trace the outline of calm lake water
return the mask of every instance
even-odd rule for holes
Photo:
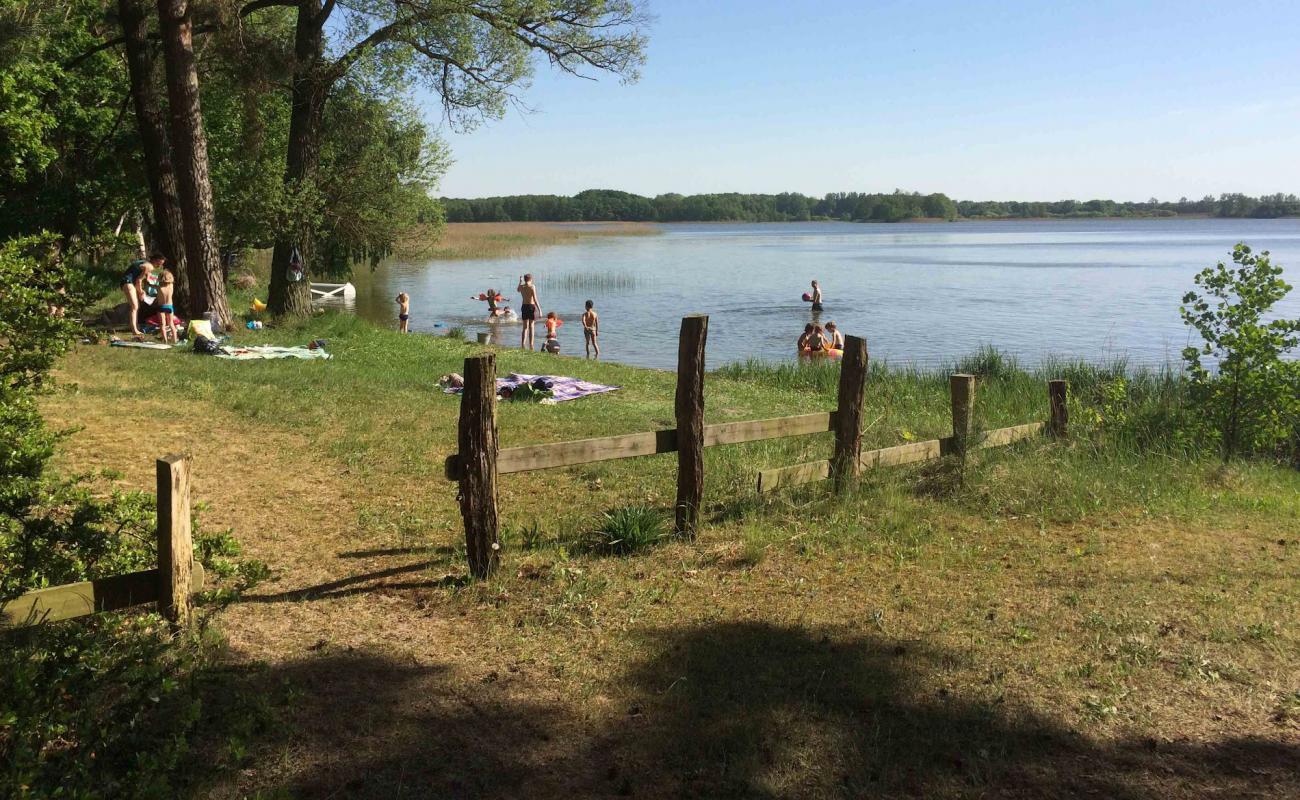
[[[853,223],[664,225],[659,236],[587,239],[518,259],[416,263],[388,262],[374,272],[358,271],[356,313],[396,326],[395,294],[404,290],[412,296],[412,331],[443,334],[453,324],[472,333],[491,330],[499,343],[517,345],[521,325],[485,325],[486,304],[468,299],[492,286],[518,306],[516,287],[520,273],[531,272],[537,280],[543,311],[556,311],[566,323],[559,333],[565,355],[583,354],[580,317],[585,299],[593,299],[601,318],[601,345],[606,359],[650,367],[674,368],[680,316],[693,312],[710,315],[707,357],[710,367],[754,357],[770,360],[793,360],[795,340],[814,315],[800,297],[815,277],[826,295],[820,321],[835,320],[843,332],[866,336],[872,358],[935,367],[990,343],[1032,365],[1051,355],[1103,361],[1125,356],[1132,365],[1157,365],[1176,360],[1189,338],[1177,309],[1198,270],[1228,256],[1239,240],[1272,253],[1293,284],[1300,284],[1300,220],[1170,220],[983,222],[878,225]],[[1280,310],[1289,316],[1300,316],[1299,288]]]

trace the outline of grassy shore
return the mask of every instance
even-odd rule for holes
[[[547,247],[572,243],[584,238],[612,236],[655,235],[659,229],[652,224],[622,222],[594,223],[503,222],[499,223],[448,223],[439,237],[431,242],[426,231],[418,227],[405,235],[399,244],[396,255],[402,258],[427,258],[451,260],[522,257]]]
[[[218,751],[200,767],[199,796],[499,797],[1218,796],[1295,796],[1300,790],[1300,473],[1262,464],[1223,468],[1196,456],[1171,430],[1183,397],[1176,378],[1062,364],[1051,370],[1072,379],[1074,436],[1062,445],[1039,440],[980,454],[963,473],[941,463],[870,473],[857,493],[837,499],[823,485],[760,499],[753,492],[756,470],[827,456],[827,434],[707,450],[705,529],[694,543],[659,537],[673,497],[674,461],[669,455],[502,477],[499,493],[506,539],[498,576],[468,583],[454,486],[441,479],[443,458],[454,450],[457,403],[434,383],[478,348],[450,339],[398,335],[346,316],[326,315],[299,328],[240,333],[241,339],[289,344],[328,338],[332,362],[227,362],[193,355],[84,346],[69,357],[46,411],[54,424],[80,427],[65,445],[65,467],[107,472],[102,484],[150,488],[154,457],[178,449],[195,456],[194,495],[208,503],[207,525],[232,527],[250,555],[268,562],[275,575],[219,617],[243,691],[283,698],[284,725]],[[498,420],[503,447],[671,427],[674,376],[659,371],[501,350],[499,370],[566,374],[621,386],[620,392],[559,405],[502,404]],[[705,418],[717,422],[832,409],[836,371],[747,364],[709,375]],[[950,426],[945,374],[874,369],[868,385],[866,447],[943,436]],[[1029,374],[986,352],[960,366],[978,371],[977,424],[985,429],[1046,418],[1046,374]],[[625,556],[602,555],[603,533],[634,534],[648,544]]]

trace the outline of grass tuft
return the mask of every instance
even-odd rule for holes
[[[599,528],[590,534],[586,544],[590,552],[606,555],[627,555],[653,547],[661,542],[668,536],[666,515],[659,509],[644,505],[633,505],[606,512]]]

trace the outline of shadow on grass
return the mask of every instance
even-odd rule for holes
[[[382,579],[407,574],[428,571],[433,565],[426,561],[350,576],[308,587],[270,594],[244,594],[239,601],[245,603],[263,603],[294,602],[333,598],[380,590],[431,588],[447,588],[465,585],[470,579],[463,575],[447,575],[441,578],[416,581],[386,582]]]
[[[323,653],[257,678],[291,683],[300,690],[288,741],[262,741],[241,771],[226,774],[242,794],[277,788],[295,797],[416,798],[724,797],[729,798],[924,796],[1150,798],[1204,796],[1298,796],[1300,745],[1238,737],[1209,743],[1093,742],[1049,720],[952,695],[942,687],[944,654],[887,640],[755,623],[728,623],[657,631],[637,644],[648,656],[599,688],[598,700],[565,699],[554,682],[519,667],[486,664],[481,675],[439,666],[414,666],[368,655]]]

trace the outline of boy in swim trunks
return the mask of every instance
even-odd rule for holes
[[[160,306],[161,323],[160,330],[164,342],[177,343],[178,337],[175,322],[173,301],[175,278],[170,269],[163,268],[158,289],[158,299]]]
[[[410,301],[409,294],[402,292],[397,295],[395,301],[399,306],[399,332],[404,333],[409,333],[409,321]]]
[[[581,318],[581,322],[583,327],[586,356],[590,359],[593,349],[597,358],[601,355],[597,341],[599,322],[597,313],[594,309],[594,302],[588,299],[585,303],[585,311]]]
[[[527,347],[530,351],[534,349],[534,325],[539,304],[537,292],[531,274],[525,274],[521,278],[517,289],[520,295],[522,328],[521,335],[521,348]]]
[[[843,350],[845,345],[844,336],[838,329],[834,321],[830,321],[825,325],[825,330],[829,340],[828,344],[830,348],[835,349]]]
[[[823,310],[822,305],[822,293],[819,284],[817,280],[811,280],[811,286],[812,290],[811,295],[811,310],[815,312],[819,312]]]

